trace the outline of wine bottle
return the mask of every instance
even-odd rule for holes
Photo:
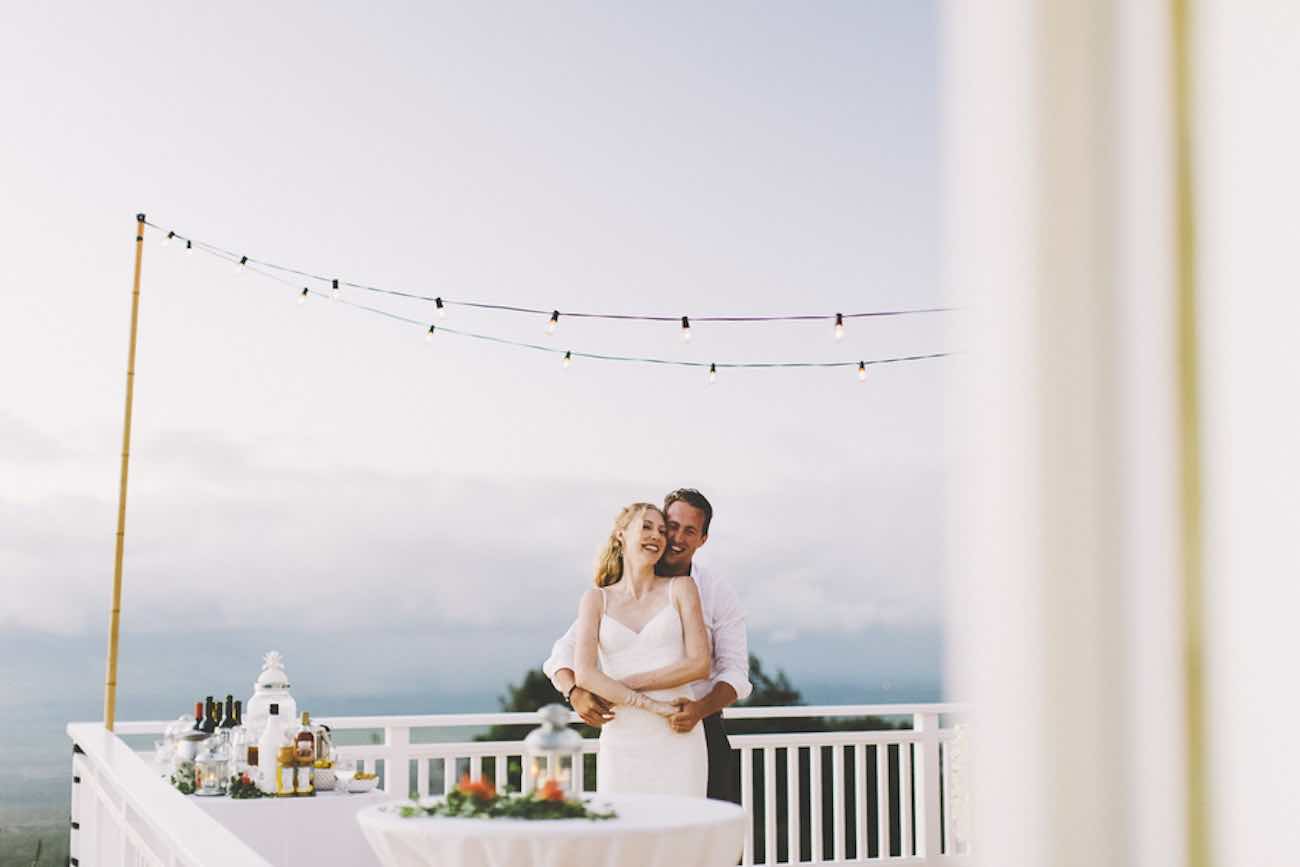
[[[233,695],[229,694],[226,697],[223,718],[221,722],[220,727],[224,729],[229,729],[234,728],[236,724]]]
[[[205,701],[206,703],[206,712],[203,725],[203,731],[209,734],[216,730],[217,724],[216,716],[217,710],[217,706],[212,696],[207,696]]]
[[[191,731],[203,731],[203,703],[200,701],[195,703],[195,712],[194,717],[195,721]]]

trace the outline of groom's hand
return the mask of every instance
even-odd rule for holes
[[[586,724],[598,728],[615,717],[611,705],[598,695],[583,689],[575,687],[570,694],[570,701],[572,706]]]
[[[674,731],[681,733],[687,733],[693,730],[702,718],[699,704],[686,698],[678,698],[673,703],[679,708],[669,719],[669,724]]]

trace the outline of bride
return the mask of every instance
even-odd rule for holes
[[[710,676],[710,650],[697,587],[690,577],[663,578],[655,575],[655,564],[666,549],[665,517],[657,506],[637,502],[622,509],[596,563],[595,588],[584,593],[579,606],[575,654],[576,684],[618,706],[613,718],[600,729],[597,792],[674,794],[705,797],[707,786],[707,749],[702,726],[683,734],[673,731],[666,719],[677,710],[674,700],[691,698],[686,684]],[[643,693],[628,688],[621,680],[646,672],[669,687]]]

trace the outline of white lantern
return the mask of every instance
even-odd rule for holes
[[[576,769],[582,760],[583,739],[577,732],[568,727],[569,711],[564,705],[550,704],[538,710],[543,726],[529,733],[525,740],[530,775],[535,789],[540,791],[550,783],[559,788],[566,800],[578,795]]]
[[[199,754],[194,763],[195,773],[194,794],[202,796],[221,796],[226,794],[229,780],[231,775],[229,755],[226,746],[217,739],[213,737]]]

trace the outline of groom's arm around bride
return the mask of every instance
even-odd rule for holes
[[[708,797],[739,802],[736,759],[727,740],[720,712],[731,704],[748,696],[752,690],[748,677],[748,646],[744,615],[733,585],[694,562],[694,553],[707,542],[713,511],[705,496],[690,488],[672,491],[665,499],[668,548],[655,571],[664,576],[691,575],[699,591],[702,611],[712,645],[711,676],[690,685],[692,700],[680,699],[678,711],[669,718],[670,725],[679,732],[687,732],[703,721],[709,757]],[[556,642],[542,669],[556,688],[588,724],[598,728],[614,716],[615,710],[599,696],[577,687],[574,676],[575,624]],[[655,671],[629,677],[623,685],[637,691],[653,690],[664,685],[654,681]]]

